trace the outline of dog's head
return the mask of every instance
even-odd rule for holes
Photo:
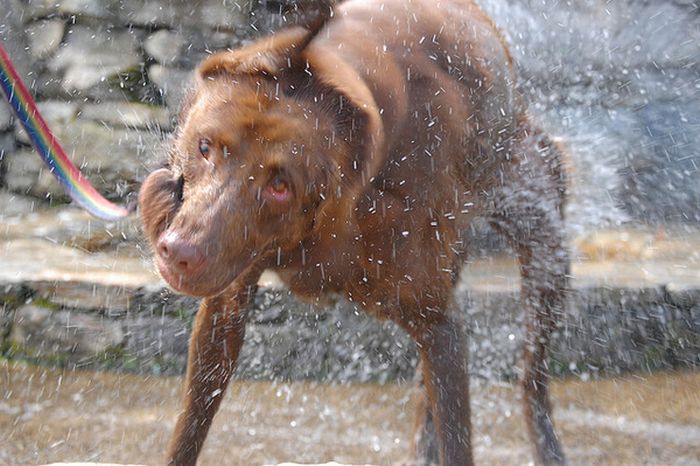
[[[359,189],[377,170],[376,151],[382,140],[381,119],[369,89],[343,62],[309,46],[313,31],[295,28],[237,51],[228,51],[211,56],[201,64],[196,73],[196,86],[183,108],[166,167],[151,173],[142,185],[139,204],[145,231],[153,247],[157,266],[164,279],[177,291],[197,296],[211,296],[219,293],[249,267],[294,248],[312,232],[319,212],[330,203],[349,203]]]

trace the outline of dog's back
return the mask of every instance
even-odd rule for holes
[[[489,17],[470,0],[426,1],[389,0],[380,2],[357,0],[343,3],[336,10],[334,19],[312,40],[307,53],[312,65],[334,55],[352,67],[369,88],[380,112],[385,131],[384,161],[381,168],[381,179],[387,181],[416,180],[411,185],[420,188],[411,195],[424,196],[425,183],[434,183],[436,174],[454,169],[473,193],[489,182],[498,164],[507,158],[515,129],[514,121],[522,109],[514,92],[515,73],[511,58],[499,32]]]

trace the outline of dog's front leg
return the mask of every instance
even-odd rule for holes
[[[467,338],[464,326],[453,320],[449,315],[441,320],[426,327],[416,338],[421,356],[423,379],[425,387],[432,410],[432,418],[437,436],[438,455],[442,466],[473,465],[470,434],[470,419]]]
[[[246,280],[238,280],[222,293],[215,297],[205,298],[202,302],[196,316],[190,341],[183,408],[178,418],[168,451],[167,464],[175,466],[194,465],[214,416],[217,411],[236,363],[244,338],[246,310],[256,290],[257,275]]]

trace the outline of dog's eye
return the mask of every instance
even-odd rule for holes
[[[274,178],[270,184],[271,188],[277,193],[283,193],[287,191],[288,190],[288,186],[286,181],[280,177],[279,176]]]
[[[199,151],[202,156],[207,160],[210,152],[210,146],[211,142],[207,139],[203,138],[199,140]]]
[[[269,183],[267,187],[267,191],[270,197],[277,201],[288,201],[291,195],[290,188],[288,182],[282,177],[278,175],[273,178]]]

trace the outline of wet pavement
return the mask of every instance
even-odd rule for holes
[[[181,378],[71,371],[32,366],[14,362],[0,362],[0,464],[16,465],[76,461],[159,464],[177,412]],[[221,413],[215,420],[200,465],[259,465],[285,462],[322,463],[332,460],[347,464],[393,464],[402,459],[412,424],[413,394],[411,385],[344,385],[237,381],[227,393]],[[556,421],[572,464],[661,464],[700,465],[700,373],[659,373],[596,381],[567,380],[554,383]],[[135,218],[116,223],[99,222],[70,207],[21,216],[0,216],[0,284],[19,284],[30,281],[64,285],[74,291],[70,298],[92,303],[102,287],[163,286],[153,269]],[[626,288],[662,287],[669,290],[700,290],[700,234],[695,231],[610,230],[593,233],[574,240],[573,286],[580,289],[589,287]],[[515,391],[510,384],[479,382],[474,387],[475,456],[479,464],[529,464],[530,456]],[[517,290],[517,268],[512,258],[482,258],[469,264],[463,273],[462,287],[487,293]],[[273,275],[265,275],[261,281],[268,286],[279,286]]]
[[[160,464],[177,411],[182,378],[161,378],[109,373],[71,372],[12,363],[0,363],[0,430],[3,440],[0,449],[0,464],[18,465],[76,461],[115,463]],[[407,448],[407,438],[412,425],[413,395],[412,385],[339,385],[298,383],[236,382],[229,388],[208,439],[199,465],[260,465],[287,462],[391,465],[400,460]],[[567,380],[554,382],[555,419],[572,464],[621,465],[700,465],[700,374],[666,373],[647,376],[634,376],[596,381]],[[529,464],[530,458],[515,390],[510,384],[478,384],[473,385],[475,458],[479,464]]]
[[[133,216],[119,222],[107,222],[97,219],[74,207],[62,207],[28,214],[3,216],[0,212],[0,284],[30,281],[47,281],[92,283],[98,286],[121,286],[126,287],[153,286],[165,286],[153,267],[149,248],[141,234],[138,218]],[[265,275],[263,284],[267,284],[271,280]]]
[[[19,216],[0,217],[0,283],[17,283],[28,280],[85,282],[132,287],[164,284],[154,271],[149,250],[140,232],[138,221],[135,217],[119,222],[108,223],[95,219],[74,207],[63,207]],[[700,232],[696,229],[674,230],[629,229],[621,228],[591,232],[573,239],[572,284],[575,289],[597,286],[638,288],[663,286],[671,290],[700,289]],[[464,271],[462,284],[469,289],[480,291],[508,291],[517,289],[519,279],[516,263],[511,257],[476,259],[468,264]],[[275,274],[265,273],[260,283],[267,286],[279,286]]]

